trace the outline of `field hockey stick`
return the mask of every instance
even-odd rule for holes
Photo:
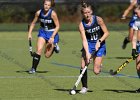
[[[114,71],[111,69],[109,73],[112,75],[115,75],[119,73],[123,68],[127,66],[127,64],[129,64],[133,59],[133,57],[132,57],[128,59],[121,65],[120,64],[120,68],[119,66],[118,69]]]
[[[83,76],[89,64],[90,63],[86,64],[84,68],[78,78],[76,82],[73,87],[69,92],[71,95],[74,94],[76,94],[76,89],[78,86],[81,80],[81,79]],[[93,57],[96,52],[95,50],[92,54],[91,58],[90,59]]]
[[[33,56],[32,47],[32,42],[30,37],[29,40],[29,51],[31,56]]]

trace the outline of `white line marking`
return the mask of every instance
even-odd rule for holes
[[[39,78],[39,77],[42,78],[78,78],[78,76],[49,76],[37,75],[34,75],[30,76],[0,76],[0,79],[17,79],[15,78],[20,79],[26,79]],[[130,78],[127,76],[113,76],[107,75],[109,76],[87,76],[90,78],[110,78],[117,77],[126,78]]]

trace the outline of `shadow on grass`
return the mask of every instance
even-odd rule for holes
[[[125,92],[130,93],[137,93],[136,90],[122,90],[110,89],[105,89],[102,91],[110,91],[118,93],[127,93]]]
[[[27,71],[15,71],[18,73],[29,73],[28,69]],[[36,73],[48,73],[50,71],[36,71]]]
[[[130,59],[130,57],[106,57],[106,59]]]
[[[53,89],[57,91],[70,92],[71,89]],[[92,90],[88,90],[87,92],[94,92]],[[80,90],[76,90],[76,93],[79,93]]]

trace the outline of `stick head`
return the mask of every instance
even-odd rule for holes
[[[112,75],[116,75],[117,73],[117,71],[113,72],[112,68],[109,72],[111,76]]]

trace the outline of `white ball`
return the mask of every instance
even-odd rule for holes
[[[71,94],[73,95],[77,93],[76,92],[75,90],[71,90]]]

